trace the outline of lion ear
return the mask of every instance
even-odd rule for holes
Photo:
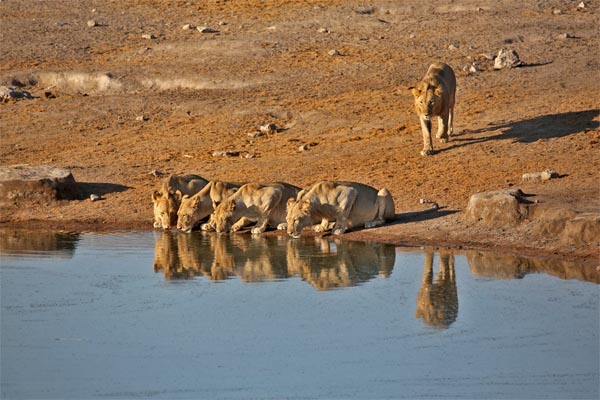
[[[304,212],[309,212],[311,207],[311,203],[310,200],[303,200],[301,206],[301,210]]]
[[[161,196],[162,198],[162,193],[159,191],[157,190],[153,192],[152,196],[153,200],[158,201]]]
[[[175,198],[179,201],[182,199],[183,195],[181,191],[180,190],[176,190],[173,194]]]
[[[224,203],[223,203],[226,210],[229,211],[234,211],[236,206],[235,201],[229,200]]]

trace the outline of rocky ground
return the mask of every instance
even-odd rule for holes
[[[473,247],[598,263],[598,236],[579,241],[540,226],[542,220],[525,219],[508,227],[467,219],[465,212],[471,194],[493,190],[519,188],[553,215],[591,215],[597,229],[600,206],[599,166],[600,42],[598,2],[554,0],[540,2],[504,1],[376,1],[367,3],[338,0],[194,1],[59,1],[9,0],[0,2],[0,84],[32,95],[0,102],[0,165],[51,165],[70,169],[76,180],[103,200],[6,202],[0,210],[0,226],[49,227],[74,230],[152,229],[151,193],[161,180],[152,173],[197,173],[208,178],[241,181],[286,181],[304,187],[322,179],[354,180],[391,190],[400,219],[389,226],[345,234],[348,239],[454,247]],[[435,144],[437,155],[421,157],[421,134],[409,91],[435,59],[445,61],[455,69],[457,76],[456,134],[448,144]],[[517,52],[524,65],[495,71],[493,57],[503,47]],[[522,181],[522,174],[553,169],[559,177],[545,181]],[[435,201],[442,207],[437,212],[419,213],[429,206],[418,203],[422,197]],[[269,122],[279,129],[262,137],[252,134]]]

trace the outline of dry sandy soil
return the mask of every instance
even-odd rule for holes
[[[432,1],[422,0],[357,2],[340,0],[186,1],[59,1],[9,0],[0,2],[0,84],[18,85],[36,98],[0,103],[0,165],[47,164],[70,168],[77,181],[91,183],[104,201],[66,201],[0,210],[0,225],[85,229],[152,229],[151,193],[161,182],[149,172],[196,173],[208,178],[239,181],[286,181],[304,187],[322,179],[354,180],[391,190],[401,219],[393,225],[345,234],[348,239],[456,247],[477,247],[598,263],[598,247],[566,245],[552,236],[534,236],[527,223],[511,229],[490,228],[465,220],[464,211],[472,193],[518,187],[542,202],[578,212],[600,211],[599,163],[600,41],[598,1],[586,1],[583,10],[577,7],[579,1]],[[435,143],[437,155],[421,157],[421,134],[408,86],[415,85],[435,59],[449,63],[457,73],[456,135],[446,144]],[[496,70],[488,57],[503,48],[516,50],[526,65],[520,68]],[[521,182],[522,173],[555,169],[562,177],[544,182]],[[411,218],[409,213],[426,209],[420,197],[438,201],[442,210]],[[254,138],[247,135],[268,122],[282,129],[273,134]],[[213,33],[181,28],[186,24],[210,27]],[[212,156],[215,151],[239,152],[238,156]],[[480,72],[465,72],[475,61]]]

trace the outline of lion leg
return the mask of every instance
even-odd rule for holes
[[[448,140],[448,129],[449,115],[450,114],[446,113],[443,115],[438,117],[438,130],[436,136],[436,138],[440,140],[441,143],[446,143]]]
[[[448,136],[452,136],[454,132],[453,121],[454,123],[454,108],[453,106],[449,109],[448,126]]]
[[[321,223],[313,226],[313,231],[318,232],[318,233],[328,231],[326,230],[330,229],[330,223],[328,219],[327,218],[323,218]]]
[[[389,219],[390,213],[389,207],[390,203],[393,204],[393,200],[391,199],[391,195],[388,190],[384,188],[378,192],[377,197],[375,204],[376,212],[374,220],[366,222],[364,226],[366,229],[371,228],[379,226],[385,224],[386,219]],[[395,213],[395,210],[392,211]]]
[[[434,153],[431,136],[431,120],[429,119],[420,118],[421,128],[422,128],[423,142],[423,149],[420,154],[424,156],[428,155],[432,155]]]
[[[332,234],[337,235],[343,234],[347,230],[348,226],[348,220],[350,212],[355,201],[357,196],[357,191],[353,188],[342,189],[347,192],[347,196],[337,196],[343,199],[339,205],[339,211],[336,217],[336,222],[333,228]]]
[[[245,217],[241,217],[236,223],[231,226],[231,232],[236,232],[238,231],[245,226],[252,222],[253,221]]]

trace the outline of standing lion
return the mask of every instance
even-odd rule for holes
[[[455,75],[451,67],[445,63],[437,62],[430,66],[425,76],[417,86],[411,88],[415,101],[415,108],[421,124],[423,137],[424,146],[421,155],[432,155],[434,152],[431,135],[431,117],[438,116],[438,128],[436,136],[442,143],[446,143],[453,131],[454,109],[455,102],[456,82]]]

